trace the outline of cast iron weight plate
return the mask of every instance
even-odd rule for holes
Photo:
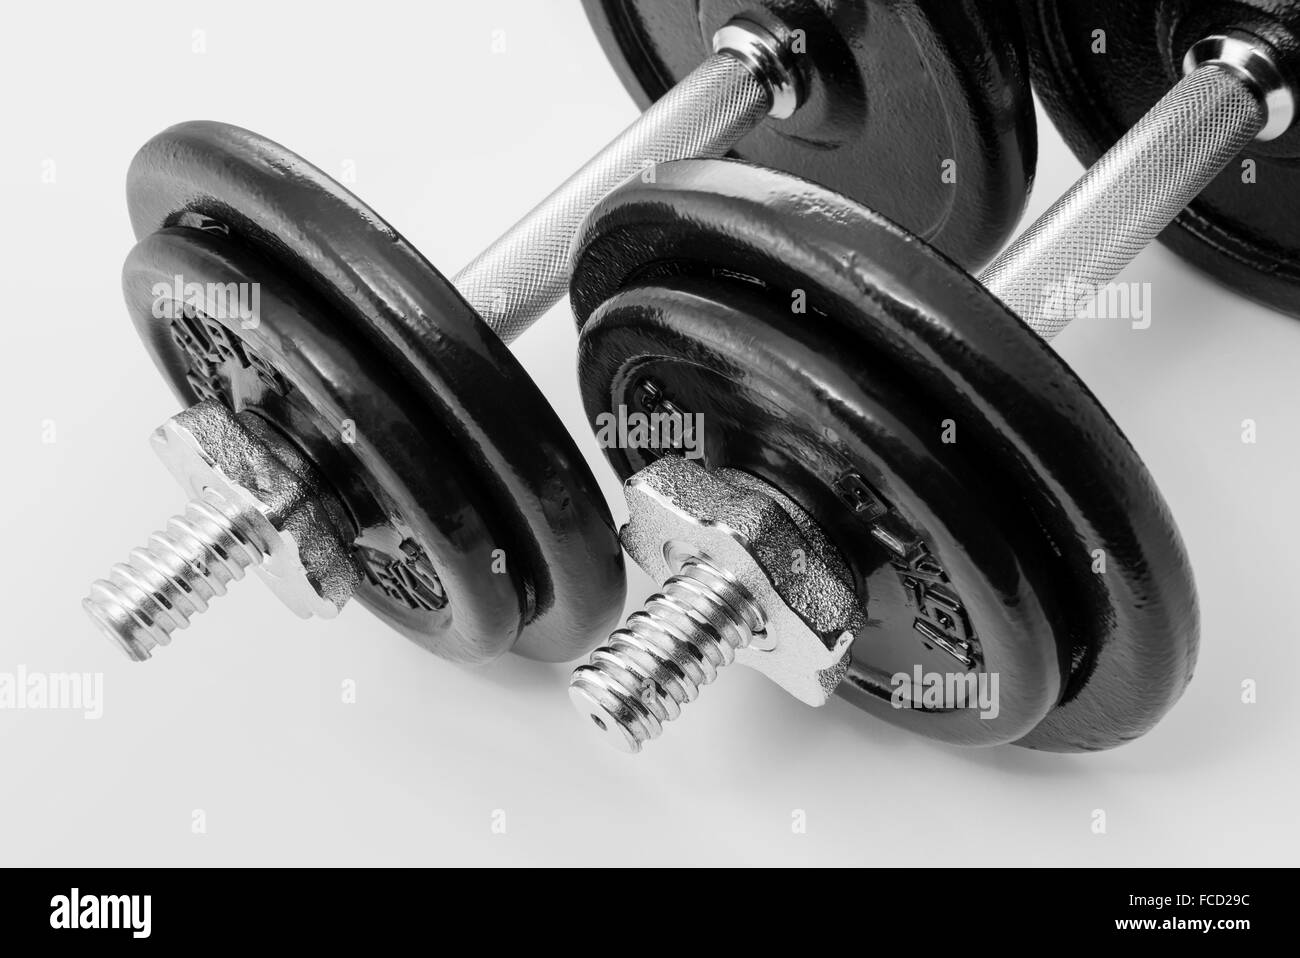
[[[126,264],[125,284],[133,320],[183,403],[205,398],[190,376],[198,367],[237,408],[251,408],[301,443],[361,527],[358,554],[369,574],[360,599],[391,625],[442,656],[482,662],[510,650],[541,660],[570,661],[616,624],[626,594],[621,552],[607,507],[590,471],[550,407],[509,351],[435,269],[389,225],[326,175],[279,145],[235,126],[197,121],[173,127],[150,140],[135,157],[128,178],[128,206],[139,245]],[[208,339],[192,344],[154,316],[148,280],[170,283],[177,274],[192,282],[258,281],[263,305],[256,329],[226,323],[225,336],[208,322]],[[288,385],[289,400],[255,384],[246,366]],[[353,420],[356,442],[338,443],[342,419]],[[503,549],[506,573],[492,560]]]
[[[254,411],[283,435],[291,435],[335,482],[348,512],[342,525],[362,529],[357,556],[367,570],[362,597],[370,604],[387,604],[406,632],[437,652],[473,660],[492,658],[509,648],[522,625],[521,582],[513,576],[475,576],[472,570],[490,565],[494,531],[488,527],[487,503],[465,498],[466,465],[445,454],[452,439],[399,380],[383,376],[373,349],[332,316],[329,306],[301,297],[247,249],[220,232],[171,227],[143,237],[127,258],[123,283],[131,315],[154,360],[186,402],[210,397],[238,411]],[[234,316],[188,315],[174,308],[154,309],[156,288],[171,288],[177,275],[189,282],[260,284],[256,327]],[[346,421],[352,421],[351,442],[344,441]]]
[[[977,478],[952,469],[942,460],[936,410],[911,404],[905,384],[894,381],[868,357],[850,371],[837,358],[855,353],[853,341],[825,323],[792,323],[788,306],[766,292],[692,274],[656,277],[622,288],[598,307],[584,331],[580,361],[591,416],[624,404],[633,409],[648,382],[683,410],[704,415],[705,465],[738,467],[774,483],[803,503],[817,502],[815,514],[854,572],[871,619],[856,646],[856,675],[867,709],[933,736],[970,746],[1013,741],[1032,730],[1059,698],[1067,650],[1058,647],[1021,553],[969,498],[967,485]],[[892,674],[912,674],[915,664],[924,672],[995,673],[1002,677],[999,695],[1005,706],[994,719],[981,720],[975,710],[894,711],[889,704]],[[859,513],[835,494],[842,490],[879,503],[882,489],[892,490],[891,514]],[[649,450],[619,450],[611,455],[620,474],[628,475],[650,462]],[[895,556],[872,533],[881,529],[908,546]],[[923,524],[943,546],[941,553],[923,546],[915,530]],[[918,615],[915,593],[924,584],[928,616]],[[923,633],[914,628],[919,617],[934,631]]]
[[[1271,44],[1300,90],[1300,3],[1293,0],[1225,0],[1211,3],[1194,0],[1022,0],[1029,34],[1033,79],[1050,117],[1081,161],[1090,166],[1182,78],[1182,61],[1187,51],[1204,36],[1241,29]],[[1300,143],[1300,125],[1271,143],[1255,142],[1191,203],[1159,238],[1170,248],[1232,289],[1280,311],[1300,316]],[[1105,30],[1106,54],[1093,53],[1097,30]],[[1243,180],[1243,162],[1255,163],[1254,182]]]
[[[787,492],[816,518],[854,566],[873,625],[857,642],[844,696],[886,719],[946,741],[991,744],[1005,739],[972,714],[891,708],[880,677],[916,664],[942,671],[917,629],[947,609],[958,638],[966,621],[984,665],[1023,671],[999,674],[1001,710],[1025,720],[1041,709],[1051,709],[1014,735],[1022,746],[1064,751],[1105,749],[1144,734],[1174,704],[1191,676],[1198,638],[1198,613],[1189,563],[1164,501],[1134,450],[1093,396],[1054,352],[963,270],[888,220],[830,191],[788,175],[726,161],[684,161],[661,168],[654,184],[630,183],[605,200],[589,218],[578,247],[571,297],[581,328],[580,371],[588,418],[637,401],[649,379],[666,400],[704,417],[706,464],[748,469]],[[890,522],[896,539],[912,535],[931,558],[916,575],[877,546],[879,521]],[[645,464],[644,451],[610,450],[611,463],[624,478]],[[945,419],[955,423],[957,442],[940,441]],[[1096,549],[1107,557],[1103,575],[1092,571]],[[808,302],[806,314],[791,311],[800,289]],[[1063,670],[1053,684],[1049,660]]]
[[[712,34],[734,16],[745,16],[784,38],[794,29],[804,30],[809,69],[807,101],[791,119],[769,120],[740,143],[734,156],[811,179],[883,212],[971,269],[984,264],[1001,248],[1022,216],[1036,161],[1036,131],[1024,38],[1014,0],[583,0],[587,15],[618,75],[642,110],[659,98],[710,55]],[[957,184],[944,186],[939,176],[945,160],[957,160]]]

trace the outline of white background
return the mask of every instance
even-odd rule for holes
[[[0,670],[103,671],[106,713],[99,722],[58,711],[0,711],[0,864],[815,864],[1295,864],[1299,655],[1296,558],[1300,322],[1245,303],[1156,247],[1127,276],[1154,286],[1154,326],[1137,334],[1119,321],[1080,323],[1056,343],[1140,449],[1179,520],[1197,569],[1204,629],[1197,677],[1179,705],[1148,737],[1109,754],[1062,756],[1011,748],[965,751],[910,736],[840,703],[809,710],[746,669],[733,668],[638,758],[602,749],[567,703],[566,668],[509,658],[470,672],[422,653],[354,604],[335,623],[299,622],[250,578],[145,665],[129,664],[81,615],[84,589],[182,504],[178,490],[147,448],[147,434],[176,407],[128,324],[119,287],[119,267],[132,242],[123,199],[124,172],[135,149],[157,130],[182,119],[222,119],[268,134],[334,174],[355,162],[354,189],[450,275],[636,114],[575,2],[168,3],[8,5],[0,43],[4,112],[0,249],[7,312],[0,391],[3,620]],[[515,348],[574,432],[621,516],[621,497],[581,417],[573,369],[574,332],[567,307],[557,308]],[[1078,176],[1079,166],[1045,123],[1034,213]],[[1242,680],[1258,681],[1258,704],[1241,704]],[[1240,441],[1245,418],[1258,421],[1258,443]],[[343,680],[357,682],[357,704],[341,704]],[[632,598],[648,594],[650,581],[633,571]],[[1092,832],[1093,810],[1106,810],[1107,834]],[[492,53],[493,30],[505,30],[506,52]],[[206,814],[206,834],[191,831],[194,809]],[[205,31],[206,53],[193,53],[194,30]],[[55,183],[41,182],[44,161],[55,161]],[[806,813],[806,834],[791,829],[796,809]],[[57,442],[41,441],[47,419],[55,423]],[[496,810],[505,811],[505,834],[492,831]]]

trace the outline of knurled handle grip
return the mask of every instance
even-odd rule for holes
[[[455,276],[452,283],[506,344],[512,342],[566,294],[569,275],[571,246],[580,225],[597,203],[626,180],[657,164],[677,159],[722,157],[766,116],[772,104],[770,89],[758,79],[752,67],[726,52],[711,56],[551,194]]]
[[[1066,193],[981,274],[982,284],[1049,342],[1102,287],[1110,282],[1263,130],[1268,111],[1248,77],[1229,67],[1210,63],[1185,77]]]

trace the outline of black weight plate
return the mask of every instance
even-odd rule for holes
[[[1047,622],[1036,641],[1060,640],[1068,669],[1060,700],[1020,744],[1057,751],[1109,748],[1146,732],[1172,706],[1190,678],[1198,639],[1198,614],[1190,566],[1166,506],[1140,459],[1101,406],[1053,351],[960,268],[888,220],[834,193],[789,175],[724,161],[685,161],[662,167],[653,184],[630,182],[597,206],[580,239],[570,299],[584,331],[580,365],[589,416],[607,410],[645,354],[601,328],[632,288],[704,283],[708,299],[751,311],[750,298],[761,294],[784,321],[780,339],[747,325],[721,330],[692,320],[700,308],[639,307],[647,327],[670,327],[680,341],[724,342],[738,369],[748,353],[766,357],[733,397],[722,388],[690,394],[705,419],[706,450],[721,442],[720,466],[733,446],[749,450],[742,462],[794,497],[842,547],[854,520],[824,491],[829,475],[818,461],[849,444],[851,463],[883,502],[900,513],[945,569],[966,605],[981,608],[964,590],[982,576],[1001,583],[1027,583]],[[871,644],[855,643],[855,664],[841,690],[854,701],[872,708]],[[982,520],[1013,554],[986,569],[971,537]],[[810,348],[799,354],[811,386],[796,390],[776,361],[796,338]],[[624,450],[610,450],[611,461],[623,476],[641,464]],[[800,456],[788,457],[784,427],[805,434]],[[923,457],[906,423],[929,425]],[[956,443],[933,443],[947,419],[955,426]],[[974,622],[979,642],[1002,640]],[[806,297],[806,314],[791,314],[800,297]],[[1012,605],[1000,620],[1029,613]],[[1104,571],[1094,572],[1095,556],[1105,557]]]
[[[1013,741],[1032,731],[1058,700],[1068,660],[1068,647],[1058,646],[1023,559],[1025,550],[1010,544],[976,493],[980,481],[966,463],[951,463],[940,442],[940,410],[918,402],[842,330],[828,323],[791,321],[789,306],[762,291],[696,276],[662,276],[623,289],[599,306],[582,333],[580,366],[589,416],[635,408],[648,383],[680,409],[704,416],[704,465],[736,467],[764,478],[808,505],[854,573],[870,624],[854,640],[853,697],[864,709],[923,734],[963,745],[991,745]],[[893,708],[893,675],[912,675],[917,667],[924,674],[999,676],[999,710],[986,719],[974,708]],[[647,464],[656,452],[645,448],[610,448],[611,459],[624,477]],[[855,491],[889,503],[889,513],[860,512],[837,492],[851,480]],[[892,551],[876,537],[883,533],[904,545]],[[845,355],[861,360],[846,366]]]
[[[744,16],[783,36],[803,30],[807,100],[788,120],[771,119],[739,143],[734,156],[816,181],[881,211],[973,270],[999,251],[1022,216],[1036,161],[1036,131],[1022,31],[1013,0],[583,0],[589,19],[624,85],[644,110],[709,56],[714,32],[735,16]],[[955,163],[956,183],[941,177],[947,161]]]
[[[1181,62],[1189,49],[1202,38],[1236,28],[1270,42],[1300,89],[1300,4],[1291,0],[1227,0],[1213,4],[1192,0],[1093,0],[1087,3],[1058,0],[1024,0],[1030,40],[1032,73],[1045,108],[1075,154],[1089,166],[1122,137],[1182,76]],[[1280,311],[1300,316],[1300,125],[1273,142],[1251,144],[1159,237],[1167,246],[1232,289]],[[1105,54],[1092,52],[1100,40],[1096,31],[1104,31]],[[1253,176],[1246,176],[1245,162],[1254,162]]]
[[[458,610],[462,622],[496,623],[481,636],[449,631],[439,617],[411,609],[402,589],[368,591],[368,604],[391,624],[451,658],[482,660],[513,647],[501,628],[512,614],[523,619],[512,650],[530,657],[564,662],[581,654],[612,627],[622,609],[626,583],[612,519],[594,478],[553,411],[509,351],[438,272],[389,225],[326,175],[276,143],[232,126],[197,121],[170,128],[147,143],[135,157],[128,176],[128,206],[138,239],[172,227],[222,235],[230,255],[258,262],[265,289],[289,303],[310,303],[314,319],[294,333],[301,354],[323,355],[334,341],[358,344],[370,379],[387,387],[386,395],[410,397],[403,405],[370,409],[369,420],[384,441],[376,456],[390,460],[386,472],[373,460],[381,483],[401,477],[386,493],[392,500],[416,504],[402,519],[440,576],[465,583],[483,578],[464,598],[483,607]],[[376,548],[396,549],[392,576],[410,582],[409,549],[395,532]],[[303,393],[327,401],[334,395],[375,405],[340,380]],[[425,443],[415,443],[399,422],[428,431]],[[193,389],[183,382],[175,383],[183,399],[192,399]],[[351,483],[324,470],[336,487]],[[437,452],[432,470],[425,446]],[[484,548],[495,560],[480,564]]]
[[[338,485],[337,494],[346,508],[346,524],[358,529],[356,557],[366,572],[359,597],[409,636],[439,654],[468,661],[488,660],[511,648],[522,624],[524,587],[516,576],[482,576],[474,571],[491,566],[494,535],[486,524],[490,504],[473,498],[473,478],[447,449],[454,448],[451,436],[399,378],[386,374],[371,348],[326,304],[284,282],[266,262],[221,232],[171,227],[143,237],[127,258],[122,282],[131,317],[156,364],[185,404],[215,398],[236,411],[253,411],[288,437]],[[186,283],[221,284],[227,289],[259,291],[252,322],[228,311],[184,312],[185,292],[173,298],[177,276]]]

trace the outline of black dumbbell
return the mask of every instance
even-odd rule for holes
[[[590,646],[593,632],[618,618],[626,590],[621,552],[606,503],[587,465],[533,381],[445,278],[380,217],[320,171],[275,143],[229,125],[191,122],[165,131],[140,149],[128,174],[128,204],[137,242],[124,267],[123,286],[131,318],[155,362],[187,409],[154,433],[157,449],[195,499],[184,513],[93,588],[85,608],[132,658],[143,660],[250,565],[300,614],[332,615],[353,594],[395,628],[441,656],[483,662],[511,650],[544,660],[567,661]]]
[[[703,417],[698,463],[649,444],[608,449],[630,499],[624,547],[667,585],[573,676],[576,706],[616,745],[637,751],[729,660],[740,656],[807,702],[823,703],[834,690],[876,715],[947,742],[976,745],[1010,742],[1047,750],[1095,750],[1119,745],[1149,731],[1176,701],[1192,674],[1199,639],[1192,570],[1169,511],[1140,459],[1104,409],[1045,342],[1074,315],[1080,293],[1106,283],[1254,138],[1293,138],[1296,46],[1286,32],[1300,4],[1284,3],[1248,33],[1216,20],[1177,57],[1188,73],[1071,191],[982,274],[983,285],[909,232],[847,198],[785,174],[718,161],[678,162],[659,169],[655,183],[629,183],[596,207],[579,240],[571,296],[581,330],[579,372],[592,425],[620,410],[660,411],[669,424]],[[1263,237],[1277,223],[1294,223],[1298,197],[1283,172],[1238,204],[1214,197],[1238,237]],[[1213,270],[1297,315],[1295,243],[1274,253],[1292,272],[1257,262],[1261,277],[1247,282],[1236,245],[1218,248],[1228,267]],[[1130,4],[1109,26],[1113,47],[1141,46],[1154,4]],[[1117,97],[1129,93],[1122,71],[1110,77]]]
[[[86,609],[134,658],[144,658],[249,565],[257,565],[296,612],[331,616],[354,590],[386,620],[444,656],[481,661],[510,648],[547,659],[573,658],[602,634],[625,591],[608,513],[580,459],[545,403],[492,333],[508,341],[562,294],[572,234],[592,205],[621,180],[666,157],[723,154],[748,132],[744,150],[870,198],[968,263],[984,260],[1023,206],[1033,154],[1033,121],[1023,73],[1023,40],[1006,3],[762,3],[716,6],[682,33],[691,5],[588,4],[608,47],[639,52],[624,77],[676,77],[679,64],[705,62],[450,284],[372,212],[301,158],[269,141],[235,127],[194,122],[169,129],[145,146],[133,163],[128,197],[139,244],[126,265],[127,302],[148,347],[190,409],[157,432],[158,450],[198,499],[168,529],[93,589]],[[261,321],[254,327],[190,303],[158,308],[185,298],[177,276],[206,287],[262,289]],[[786,124],[754,129],[768,112],[792,115]],[[944,161],[956,182],[940,186]]]

